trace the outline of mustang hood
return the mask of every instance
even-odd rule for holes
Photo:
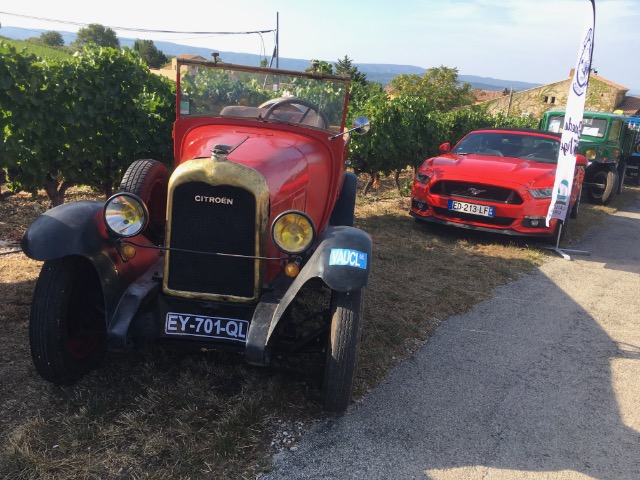
[[[556,171],[556,165],[521,159],[473,154],[465,155],[447,155],[434,158],[431,164],[431,168],[437,178],[446,175],[446,179],[471,180],[475,182],[500,183],[514,186],[519,185],[531,185],[549,179],[553,182]]]

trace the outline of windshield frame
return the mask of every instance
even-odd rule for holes
[[[199,118],[239,118],[261,122],[282,123],[305,128],[313,128],[338,133],[343,131],[346,121],[350,82],[350,77],[316,72],[307,72],[229,64],[219,61],[211,61],[204,59],[176,58],[176,120]],[[206,107],[195,112],[189,107],[196,102],[191,102],[187,95],[188,84],[202,69],[208,69],[219,72],[221,77],[228,73],[238,77],[233,80],[236,84],[248,84],[247,80],[252,80],[256,98],[228,99],[221,96],[217,99],[214,108]],[[305,85],[317,87],[314,93],[320,101],[312,103],[325,113],[329,121],[326,127],[290,120],[282,116],[270,115],[266,119],[261,111],[255,114],[248,109],[257,109],[265,102],[281,99],[299,98],[304,101],[309,99],[302,95],[295,96],[303,92]],[[223,114],[224,106],[237,107],[231,114]],[[286,79],[301,83],[301,85],[281,82],[280,79]],[[258,78],[262,81],[264,75],[264,86],[255,82]],[[330,101],[330,107],[326,113],[324,108]],[[237,113],[246,106],[244,114]],[[287,89],[295,91],[293,96]],[[273,80],[268,84],[267,79]],[[272,89],[266,88],[270,84]]]

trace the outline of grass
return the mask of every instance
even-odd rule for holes
[[[68,60],[74,53],[76,51],[74,47],[55,47],[36,42],[31,42],[19,40],[13,40],[0,36],[0,43],[5,43],[15,48],[19,52],[25,51],[28,54],[32,54],[41,59],[52,60]]]
[[[19,254],[0,255],[0,384],[0,427],[4,441],[0,453],[0,477],[14,479],[133,478],[137,479],[252,478],[268,467],[273,452],[293,445],[303,428],[323,418],[317,399],[317,379],[303,371],[252,368],[236,355],[206,352],[185,353],[156,348],[129,354],[110,353],[104,366],[72,387],[56,388],[38,378],[30,361],[27,333],[30,298],[40,264]],[[427,339],[439,323],[489,297],[494,288],[532,270],[552,254],[527,241],[457,229],[440,228],[414,222],[407,213],[408,201],[383,179],[381,186],[357,204],[357,226],[371,233],[374,243],[372,274],[365,301],[365,330],[360,352],[355,398],[360,399],[386,376],[392,366],[411,355]],[[47,198],[19,195],[0,202],[0,240],[16,240],[45,203]],[[640,189],[628,189],[606,208],[584,204],[578,220],[571,223],[568,240],[576,239],[602,220],[640,195]],[[70,201],[88,196],[91,192],[72,191]]]

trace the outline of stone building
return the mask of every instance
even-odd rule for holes
[[[571,70],[569,77],[565,80],[523,91],[514,93],[480,103],[492,114],[504,113],[513,116],[531,116],[539,119],[545,111],[553,109],[564,109],[573,75],[573,70]],[[627,101],[638,97],[625,97],[629,89],[604,78],[596,74],[592,73],[590,77],[585,104],[585,110],[607,112],[624,109],[626,114],[633,114],[638,112],[627,112],[623,105],[633,103]]]

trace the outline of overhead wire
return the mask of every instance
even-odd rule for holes
[[[109,26],[105,26],[115,30],[132,31],[136,32],[153,33],[181,34],[194,35],[239,35],[258,34],[274,32],[277,30],[273,29],[248,31],[217,31],[187,31],[165,30],[146,29],[133,27]],[[62,20],[50,19],[46,18],[0,11],[1,14],[42,21],[80,26],[88,26],[91,24]]]

